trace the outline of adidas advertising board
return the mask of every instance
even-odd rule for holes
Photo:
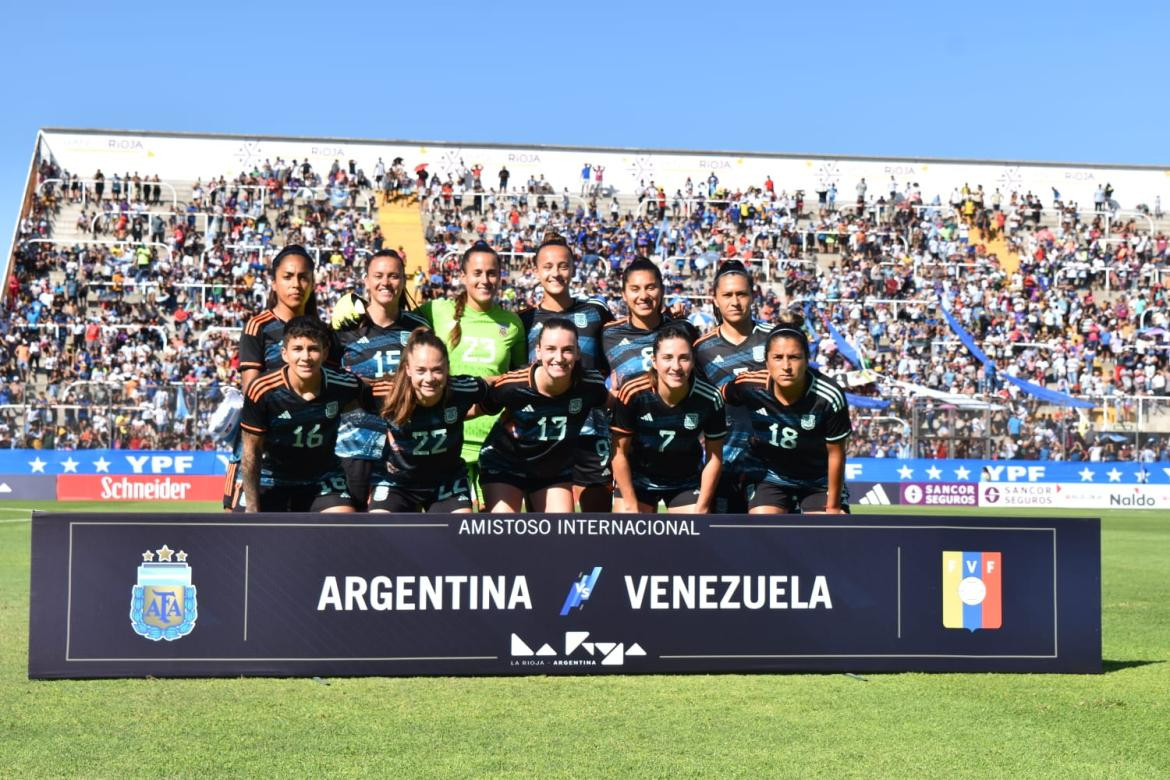
[[[117,515],[36,513],[33,518],[29,672],[31,678],[270,675],[279,676],[649,673],[775,671],[972,671],[1095,672],[1100,670],[1100,522],[1088,519],[865,516],[786,517],[642,515],[354,515],[341,522],[318,514],[248,515],[226,524],[222,515]],[[874,482],[862,498],[893,501],[889,486]]]

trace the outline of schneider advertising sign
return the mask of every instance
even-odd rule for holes
[[[744,516],[605,515],[601,516],[358,515],[334,520],[321,515],[172,515],[115,520],[108,515],[34,515],[29,674],[33,678],[155,676],[650,673],[805,670],[1100,672],[1100,566],[1098,521],[820,516],[760,520]]]

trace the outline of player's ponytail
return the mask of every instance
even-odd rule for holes
[[[564,236],[555,231],[549,230],[544,235],[542,241],[536,250],[533,256],[533,260],[534,266],[539,259],[540,254],[542,250],[548,247],[560,247],[565,249],[569,256],[572,264],[576,264],[577,258],[575,253]]]
[[[465,284],[463,289],[456,298],[453,316],[454,322],[448,334],[449,345],[452,349],[458,346],[462,335],[461,320],[465,312],[468,299],[468,292]],[[463,253],[460,263],[461,270],[465,273],[472,254],[483,253],[489,254],[496,259],[497,268],[501,267],[501,260],[498,252],[485,241],[479,240]]]
[[[806,358],[810,358],[811,350],[807,334],[804,327],[805,321],[804,317],[801,313],[794,311],[783,311],[777,317],[777,323],[769,333],[766,344],[766,349],[770,352],[774,340],[785,338],[794,339],[801,344]]]
[[[449,366],[449,360],[446,346],[429,328],[419,327],[411,333],[404,348],[399,366],[389,382],[389,390],[384,400],[381,416],[397,426],[402,426],[413,415],[417,401],[411,385],[409,373],[415,349],[422,347],[431,347],[439,351],[445,365]]]

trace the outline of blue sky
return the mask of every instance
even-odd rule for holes
[[[578,3],[281,3],[212,1],[196,3],[13,3],[6,8],[7,34],[0,55],[5,75],[0,90],[8,119],[0,124],[0,244],[8,242],[37,128],[59,126],[295,135],[880,155],[1170,164],[1165,41],[1170,5],[1142,1],[1113,6],[1098,3],[988,2],[973,4],[843,2],[689,3],[582,2]]]

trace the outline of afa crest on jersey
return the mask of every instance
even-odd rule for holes
[[[693,430],[697,428],[699,423],[699,413],[687,413],[684,418],[684,427],[689,430]]]
[[[801,415],[800,424],[803,430],[813,430],[816,426],[816,416],[810,413],[810,414]]]
[[[400,343],[405,346],[408,342],[410,337],[410,333],[404,330],[400,332],[399,336],[400,338]]]
[[[588,324],[588,318],[585,312],[575,312],[573,315],[573,323],[578,328],[585,328]]]
[[[446,407],[444,410],[444,422],[448,424],[455,423],[458,417],[458,410],[454,407]]]
[[[162,548],[143,553],[143,562],[138,567],[137,584],[132,587],[130,614],[131,627],[136,634],[153,641],[174,641],[190,633],[194,628],[197,616],[196,588],[192,583],[191,567],[186,563],[187,555],[183,550],[176,552],[164,544]]]
[[[756,362],[764,362],[765,358],[765,345],[757,345],[752,348],[752,359]]]
[[[508,333],[508,326],[505,325],[501,325],[498,327],[499,335],[502,338],[507,337]]]
[[[570,414],[575,414],[579,413],[582,409],[582,399],[578,398],[574,398],[569,401],[568,409]]]
[[[339,409],[339,403],[336,401],[329,401],[325,407],[325,414],[327,418],[332,419],[337,416]]]

